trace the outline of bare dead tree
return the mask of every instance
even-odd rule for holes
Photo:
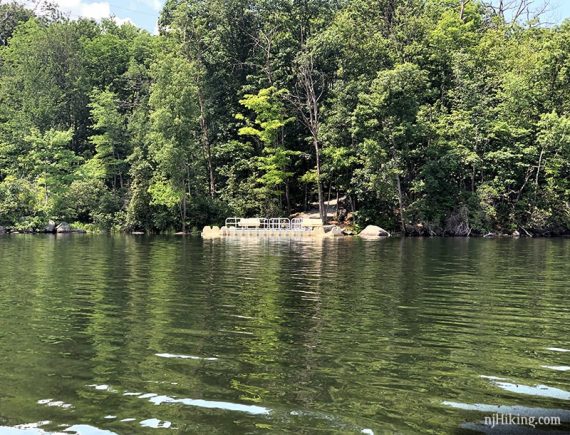
[[[324,198],[321,171],[321,154],[320,131],[321,124],[320,115],[320,101],[323,95],[324,89],[324,80],[321,74],[317,71],[312,54],[308,53],[300,58],[297,69],[297,82],[295,86],[295,92],[289,96],[290,100],[298,112],[302,122],[309,131],[311,136],[311,142],[314,149],[316,161],[316,171],[319,207],[319,215],[324,225],[326,222],[326,213],[324,203]]]
[[[545,15],[549,11],[550,5],[550,0],[488,0],[483,3],[491,13],[499,17],[505,22],[512,25],[513,24],[524,20],[527,23],[539,22],[541,17]]]
[[[257,33],[255,35],[250,33],[250,37],[253,42],[253,50],[261,52],[263,59],[263,64],[259,65],[255,63],[249,63],[249,66],[260,67],[265,74],[270,85],[272,85],[274,81],[273,74],[273,68],[272,64],[273,59],[272,52],[274,44],[274,38],[279,28],[275,27],[267,31],[265,30],[261,30]]]

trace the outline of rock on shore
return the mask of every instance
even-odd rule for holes
[[[378,226],[373,225],[369,225],[358,235],[361,237],[368,238],[389,237],[392,235],[387,231]]]
[[[329,236],[334,237],[340,237],[345,236],[345,235],[342,229],[338,226],[333,226],[328,233]]]
[[[46,226],[44,230],[47,233],[55,233],[56,231],[57,226],[55,222],[51,220],[50,220]]]
[[[72,230],[71,225],[66,222],[61,222],[56,228],[56,232],[59,233],[68,233],[72,232]]]

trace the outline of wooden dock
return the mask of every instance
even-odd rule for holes
[[[225,225],[221,227],[215,226],[205,226],[202,232],[202,237],[206,239],[226,237],[237,238],[247,237],[248,238],[305,238],[334,236],[332,231],[325,231],[327,229],[320,219],[309,219],[265,218],[235,218],[226,219]],[[334,235],[341,235],[336,232]]]

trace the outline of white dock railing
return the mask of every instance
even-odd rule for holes
[[[304,237],[313,236],[317,237],[325,235],[326,229],[320,219],[302,218],[250,218],[230,217],[225,220],[225,224],[222,228],[205,226],[202,233],[202,237],[207,238],[215,238],[235,235],[237,236],[288,237]]]
[[[272,230],[280,231],[284,230],[286,231],[291,229],[291,223],[290,219],[286,218],[272,218],[270,219],[269,220],[269,228]]]
[[[316,228],[322,228],[323,225],[320,219],[296,218],[292,219],[284,218],[249,218],[231,217],[226,219],[225,224],[225,228],[234,231],[304,231],[311,231]]]
[[[263,230],[269,228],[269,223],[268,219],[264,218],[246,218],[232,217],[225,220],[225,225],[228,229],[230,228],[238,230]]]

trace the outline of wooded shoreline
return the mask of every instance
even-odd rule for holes
[[[227,216],[290,216],[316,205],[319,218],[326,221],[330,201],[342,202],[336,224],[358,229],[370,224],[409,235],[483,236],[487,234],[568,235],[570,226],[570,20],[557,25],[543,24],[538,3],[524,1],[460,0],[366,0],[297,2],[293,0],[168,0],[161,12],[157,36],[129,24],[69,18],[44,1],[33,11],[13,2],[0,4],[0,225],[16,232],[43,231],[50,221],[70,223],[81,231],[175,233],[222,223]]]
[[[184,233],[180,232],[149,232],[139,231],[127,232],[123,231],[117,232],[94,229],[86,230],[80,227],[69,226],[62,230],[45,228],[41,229],[29,229],[23,230],[11,227],[6,227],[0,226],[0,235],[22,234],[35,235],[49,234],[54,235],[85,234],[118,234],[140,236],[145,235],[149,236],[158,235],[198,236],[202,233],[196,228],[189,232]],[[476,238],[499,239],[517,239],[521,238],[526,239],[531,238],[535,239],[546,238],[566,238],[570,237],[570,231],[562,234],[540,233],[533,234],[523,230],[523,232],[516,231],[510,234],[504,233],[487,233],[485,234],[475,233],[467,235],[432,234],[426,234],[422,232],[413,232],[404,234],[397,232],[391,232],[388,237],[385,235],[374,237],[380,239],[390,237],[394,237],[398,238],[402,237],[421,238],[430,237],[443,238]],[[360,236],[360,231],[352,227],[348,228],[337,227],[343,236],[351,237]]]

